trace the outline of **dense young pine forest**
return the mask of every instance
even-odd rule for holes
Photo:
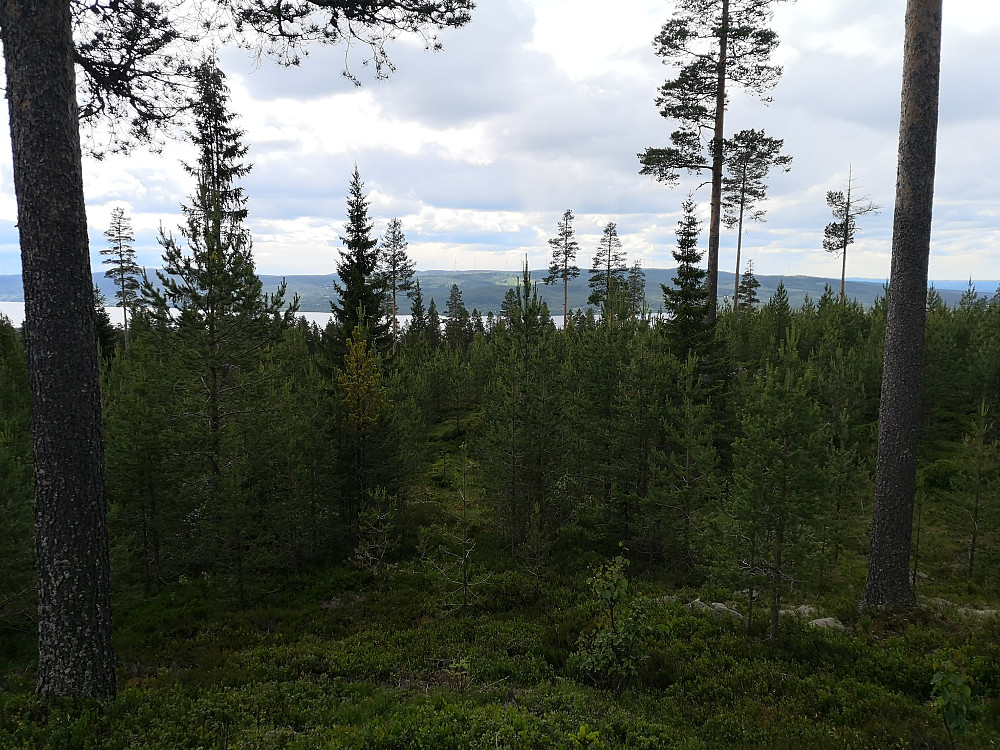
[[[641,266],[628,269],[614,221],[608,223],[590,270],[591,309],[568,309],[568,282],[581,273],[569,209],[559,223],[546,283],[562,284],[565,320],[557,327],[528,270],[487,315],[467,309],[457,284],[445,300],[424,299],[398,219],[378,239],[358,167],[351,176],[330,322],[324,329],[305,321],[283,287],[268,295],[256,273],[241,181],[250,169],[221,71],[209,60],[192,67],[195,161],[184,167],[193,185],[180,228],[161,231],[162,268],[150,277],[136,266],[129,218],[116,211],[105,252],[126,324],[115,330],[96,297],[116,663],[93,695],[40,684],[58,659],[41,647],[45,591],[78,581],[67,559],[34,553],[33,495],[49,478],[33,464],[31,379],[24,331],[0,321],[0,748],[904,748],[990,747],[1000,741],[1000,618],[998,614],[1000,452],[995,417],[1000,399],[1000,299],[969,290],[954,307],[927,293],[918,479],[909,576],[916,607],[862,607],[871,533],[887,297],[866,308],[834,289],[793,308],[782,285],[764,302],[748,260],[732,304],[717,307],[718,220],[704,243],[693,197],[685,201],[672,252],[678,268],[656,311],[648,309]],[[674,149],[648,149],[642,170],[669,183],[676,157],[696,142],[678,130]],[[723,209],[722,149],[715,151],[714,216]],[[777,41],[768,31],[753,37],[765,58]],[[761,92],[781,72],[759,66]],[[668,53],[690,35],[657,40]],[[844,208],[841,252],[852,220]]]
[[[777,747],[948,747],[951,738],[974,747],[997,739],[998,595],[998,458],[993,407],[1000,397],[1000,301],[969,293],[951,309],[930,292],[912,581],[922,604],[907,615],[871,615],[857,609],[865,574],[884,304],[865,309],[831,292],[792,310],[782,292],[704,323],[702,289],[694,273],[693,306],[678,305],[683,285],[668,291],[675,315],[629,314],[626,293],[613,294],[600,314],[576,312],[563,329],[555,327],[527,272],[488,327],[462,311],[460,290],[454,290],[444,326],[431,325],[418,295],[412,324],[395,340],[356,321],[348,336],[337,318],[324,330],[295,319],[259,290],[245,264],[233,263],[214,277],[226,310],[189,297],[180,316],[162,315],[163,291],[136,310],[128,344],[105,347],[103,375],[120,696],[106,709],[75,701],[45,704],[32,697],[33,627],[29,412],[23,341],[9,324],[0,325],[0,496],[7,525],[2,544],[0,744],[5,747],[700,747],[753,744]]]

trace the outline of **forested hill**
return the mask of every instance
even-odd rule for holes
[[[477,309],[481,312],[498,311],[508,288],[512,287],[520,277],[520,271],[452,271],[430,270],[417,272],[426,305],[433,297],[442,311],[452,285],[458,283],[468,310]],[[759,275],[758,297],[766,301],[783,279],[792,306],[801,305],[807,295],[816,300],[823,294],[825,284],[839,290],[839,280],[807,276],[777,276]],[[333,291],[332,285],[334,274],[320,275],[291,275],[286,277],[289,299],[294,292],[300,296],[302,311],[327,312]],[[660,283],[671,283],[675,269],[645,269],[648,305],[655,311],[662,305]],[[883,294],[883,283],[874,281],[848,280],[846,286],[848,295],[867,307]],[[23,302],[23,290],[20,275],[0,275],[0,302]],[[569,304],[571,308],[586,308],[588,293],[587,276],[584,272],[570,284]],[[937,281],[935,287],[947,305],[957,305],[967,282]],[[539,283],[539,292],[553,313],[562,312],[562,287],[558,284],[549,286]],[[720,299],[732,296],[733,273],[719,272]],[[94,280],[111,304],[114,297],[113,283],[101,273],[95,273]],[[980,294],[991,296],[998,286],[996,280],[975,283]],[[276,288],[283,277],[272,275],[261,275],[266,290]],[[532,278],[540,282],[546,272],[540,269],[531,272]],[[408,312],[408,304],[403,303],[402,312]]]

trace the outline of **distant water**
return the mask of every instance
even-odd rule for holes
[[[0,302],[0,313],[8,318],[14,326],[20,326],[23,322],[25,314],[25,304],[21,302]],[[328,323],[331,317],[331,313],[311,312],[300,312],[298,315],[322,327]],[[123,324],[123,310],[118,307],[105,307],[113,325],[119,326]],[[402,322],[403,316],[400,316]]]
[[[25,306],[23,302],[0,302],[0,313],[8,318],[16,328],[23,323],[25,312]],[[316,323],[320,328],[324,328],[331,319],[331,314],[324,312],[299,312],[298,316],[303,317],[311,323]],[[122,309],[117,307],[105,307],[113,325],[121,326],[123,322]],[[398,318],[400,327],[407,325],[411,319],[411,315],[399,315]],[[553,315],[552,318],[557,328],[561,328],[563,323],[563,315]]]

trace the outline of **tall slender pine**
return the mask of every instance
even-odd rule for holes
[[[548,243],[552,249],[552,255],[549,266],[549,273],[542,281],[547,285],[559,280],[563,281],[564,291],[564,304],[563,323],[565,327],[568,314],[568,287],[570,279],[578,277],[580,273],[580,269],[575,263],[578,245],[572,223],[575,218],[571,210],[567,208],[557,226],[557,235],[549,239]]]
[[[126,348],[129,342],[129,319],[131,308],[138,296],[140,269],[136,262],[136,254],[133,246],[134,238],[130,219],[121,207],[117,207],[112,210],[109,228],[103,233],[108,241],[108,247],[101,250],[100,254],[107,257],[102,264],[111,266],[105,273],[106,278],[114,280],[116,288],[115,296],[123,310],[123,325]]]

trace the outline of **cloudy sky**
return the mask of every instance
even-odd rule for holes
[[[669,267],[680,203],[696,181],[671,190],[638,174],[637,152],[666,144],[672,127],[654,109],[656,89],[670,72],[653,53],[650,41],[673,10],[670,0],[481,0],[469,27],[442,33],[444,52],[426,52],[421,41],[400,39],[389,50],[398,71],[387,81],[373,81],[357,57],[351,67],[366,84],[359,90],[342,77],[344,50],[316,48],[299,68],[281,69],[226,49],[221,55],[255,168],[246,181],[258,271],[273,274],[330,273],[335,267],[350,172],[357,163],[371,201],[371,214],[379,235],[391,217],[401,218],[418,269],[517,269],[526,254],[536,269],[547,264],[548,245],[564,209],[574,210],[582,266],[589,264],[605,223],[615,221],[629,259],[650,267]],[[785,152],[795,157],[791,173],[772,175],[766,223],[749,226],[743,245],[759,273],[839,276],[839,260],[821,251],[822,230],[830,218],[825,191],[843,188],[852,164],[857,186],[885,209],[879,215],[863,217],[848,259],[849,277],[888,277],[905,0],[801,0],[777,6],[773,23],[782,41],[776,58],[786,70],[769,106],[734,92],[727,118],[727,134],[753,127],[785,140]],[[993,0],[946,0],[937,191],[930,272],[933,279],[1000,279],[1000,86],[1000,5]],[[141,264],[157,265],[156,227],[179,223],[179,205],[194,187],[178,163],[192,154],[184,143],[170,143],[160,156],[143,153],[86,162],[86,188],[94,265],[112,207],[123,206],[132,217]],[[20,272],[9,149],[0,163],[0,274]],[[724,270],[735,264],[735,235],[724,232],[720,262]],[[706,219],[708,187],[694,194]]]

